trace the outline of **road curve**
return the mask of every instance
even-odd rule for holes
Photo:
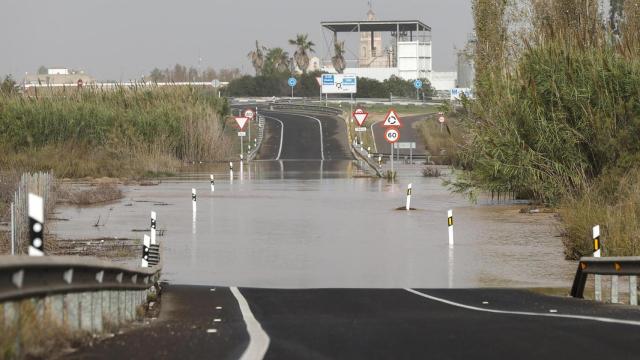
[[[403,126],[400,130],[401,137],[399,142],[416,142],[416,148],[413,152],[413,154],[425,155],[425,145],[422,136],[414,127],[421,121],[426,119],[428,115],[415,115],[411,116],[402,117]],[[373,133],[375,144],[379,153],[390,154],[391,149],[389,143],[384,138],[385,129],[382,125],[382,122],[377,122],[371,126],[369,131]],[[409,155],[409,149],[400,149],[400,156]]]
[[[332,116],[308,113],[296,113],[265,111],[259,112],[265,116],[265,136],[260,150],[256,156],[256,160],[348,160],[353,159],[348,147],[346,127],[342,119]]]

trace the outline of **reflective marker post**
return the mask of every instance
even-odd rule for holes
[[[215,190],[215,181],[214,176],[212,173],[210,176],[210,180],[211,192],[214,192]]]
[[[150,252],[150,250],[151,240],[149,236],[145,234],[143,238],[142,253],[141,267],[145,267],[143,268],[149,267],[149,263],[148,263]]]
[[[28,195],[28,213],[29,227],[30,243],[28,251],[28,256],[44,256],[44,205],[43,198],[30,192]]]
[[[452,210],[448,210],[448,215],[447,213],[448,221],[447,219],[448,225],[448,230],[449,246],[452,247],[453,247],[454,243],[453,232],[453,219]]]
[[[195,223],[196,217],[197,206],[196,203],[197,199],[196,190],[195,188],[192,188],[192,204],[193,220]]]
[[[150,244],[155,246],[156,242],[156,237],[157,219],[157,215],[155,211],[151,211],[151,216],[150,233],[151,235],[150,240]]]
[[[601,257],[601,253],[600,230],[600,225],[595,225],[592,230],[592,236],[594,248],[593,257],[597,258]],[[594,279],[595,283],[594,285],[595,289],[595,293],[594,295],[595,301],[602,301],[602,284],[601,275],[595,275]]]
[[[407,187],[406,204],[405,208],[406,208],[407,211],[411,209],[410,205],[411,205],[412,186],[411,182]]]

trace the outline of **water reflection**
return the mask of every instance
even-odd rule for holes
[[[555,220],[548,214],[519,214],[517,207],[473,205],[464,198],[450,194],[438,179],[420,177],[419,169],[406,170],[395,184],[379,179],[350,177],[358,170],[355,161],[252,161],[245,164],[248,177],[242,182],[217,181],[215,192],[209,192],[209,173],[222,180],[227,170],[226,164],[185,173],[176,178],[166,179],[157,187],[132,186],[125,189],[126,198],[122,202],[104,207],[78,209],[69,207],[61,208],[59,217],[72,220],[55,223],[56,231],[63,238],[94,238],[98,236],[133,237],[132,229],[147,228],[149,210],[156,210],[163,221],[159,226],[167,231],[159,238],[165,249],[165,278],[175,283],[295,288],[316,287],[410,287],[420,288],[496,286],[566,286],[570,283],[575,264],[563,260],[562,245],[556,236]],[[456,214],[456,248],[449,248],[445,213],[452,208]],[[404,204],[406,184],[413,183],[412,205],[419,210],[411,212],[394,210]],[[185,196],[192,187],[200,190],[197,207],[190,217]],[[114,208],[111,221],[102,228],[91,227],[97,217],[106,215],[109,206]]]

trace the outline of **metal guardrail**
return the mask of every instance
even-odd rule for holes
[[[611,297],[613,302],[617,302],[618,296],[618,276],[629,276],[629,296],[631,305],[637,305],[637,276],[640,275],[640,257],[582,257],[579,262],[570,295],[576,298],[583,298],[588,275],[608,275],[612,276]]]
[[[343,114],[343,110],[341,109],[318,105],[305,104],[286,102],[275,102],[265,106],[266,109],[271,110],[281,110],[300,111],[304,111],[315,112],[335,116],[339,116]]]
[[[51,295],[91,291],[112,290],[145,290],[153,286],[159,279],[162,266],[159,251],[154,251],[153,258],[158,261],[157,265],[147,268],[137,268],[117,265],[112,262],[92,258],[69,256],[47,256],[41,257],[19,256],[0,256],[0,302],[18,300],[36,297],[43,297]]]

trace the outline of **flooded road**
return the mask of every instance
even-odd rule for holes
[[[244,168],[244,180],[238,179],[238,167],[232,184],[226,170],[216,170],[216,192],[211,194],[209,187],[209,172],[195,172],[164,181],[158,186],[125,186],[125,199],[115,204],[81,209],[66,207],[60,208],[57,217],[71,220],[55,222],[55,233],[64,238],[92,238],[110,236],[141,239],[142,233],[131,230],[148,228],[150,210],[158,211],[158,228],[167,230],[160,239],[164,247],[164,278],[172,283],[251,287],[288,288],[360,288],[535,287],[570,286],[576,264],[564,260],[556,222],[550,214],[519,214],[517,206],[473,205],[459,195],[451,195],[439,179],[425,178],[419,174],[419,167],[402,169],[399,181],[393,184],[381,179],[352,177],[354,161],[257,161]],[[447,209],[453,209],[455,221],[455,248],[449,249],[447,237]],[[394,210],[404,204],[406,184],[413,182],[412,205],[419,210],[410,212]],[[191,188],[198,190],[197,213],[193,222]],[[100,227],[93,226],[99,216],[106,223]]]

